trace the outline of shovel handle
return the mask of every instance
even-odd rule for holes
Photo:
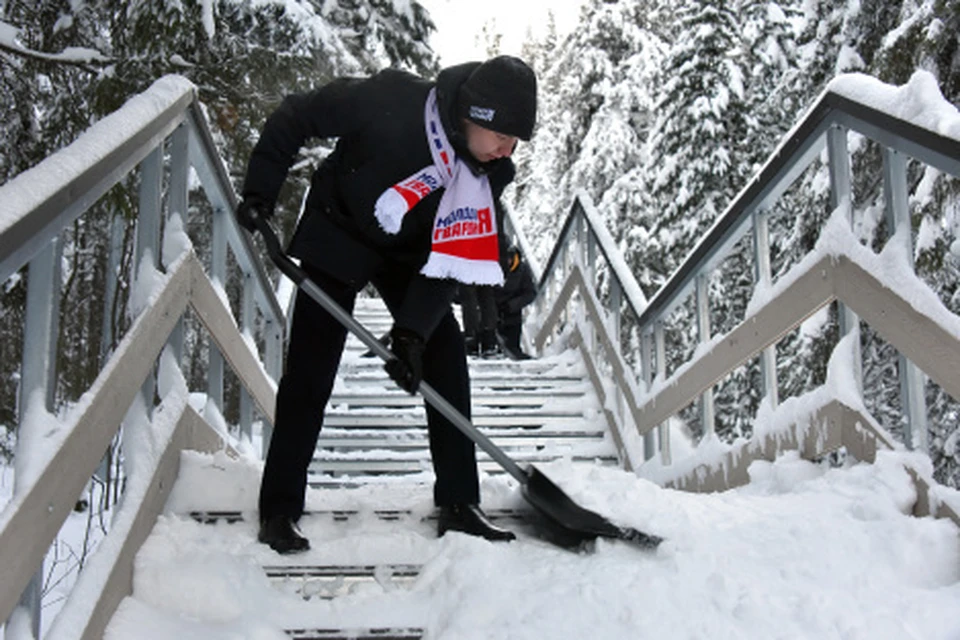
[[[394,358],[393,354],[368,330],[310,279],[304,270],[285,253],[276,234],[267,220],[258,216],[253,219],[257,229],[263,237],[267,251],[275,265],[302,290],[352,333],[376,355],[385,361]],[[467,418],[426,382],[421,382],[418,389],[423,398],[491,457],[508,473],[524,486],[529,482],[529,474],[522,469],[486,436],[477,429]]]

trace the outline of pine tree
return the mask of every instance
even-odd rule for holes
[[[648,174],[651,178],[654,206],[649,221],[650,236],[640,255],[629,258],[652,266],[662,282],[686,256],[700,236],[716,219],[744,181],[745,167],[737,153],[748,123],[741,56],[740,27],[731,6],[726,2],[707,2],[703,0],[688,0],[677,12],[678,23],[684,35],[678,39],[663,66],[656,107],[657,119],[649,138]]]
[[[637,207],[632,202],[642,190],[621,178],[642,163],[643,143],[651,119],[653,75],[665,48],[662,39],[650,28],[658,10],[655,1],[631,0],[613,3],[595,0],[583,8],[580,27],[560,44],[549,43],[543,53],[531,56],[540,81],[540,116],[535,139],[518,150],[518,178],[507,194],[531,238],[535,238],[538,256],[544,260],[577,190],[583,188],[600,207],[600,211],[619,241],[631,226],[632,213]],[[618,194],[605,202],[606,194],[619,180]]]
[[[747,74],[745,94],[747,129],[744,134],[739,156],[750,165],[751,173],[757,170],[798,116],[807,105],[799,104],[787,89],[797,81],[799,54],[791,22],[796,20],[799,13],[788,4],[761,0],[743,0],[738,11],[741,20],[743,37],[743,66]]]

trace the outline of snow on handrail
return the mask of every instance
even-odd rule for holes
[[[748,228],[754,212],[761,211],[777,200],[819,154],[825,143],[825,134],[833,125],[846,127],[960,178],[960,112],[942,97],[929,72],[917,71],[906,85],[896,87],[859,74],[846,74],[833,80],[800,122],[792,129],[774,151],[762,169],[742,190],[669,279],[654,295],[639,321],[642,326],[649,327],[655,319],[665,317],[687,296],[698,274],[709,272]]]
[[[5,280],[31,258],[139,162],[184,120],[187,106],[195,99],[195,86],[181,76],[167,76],[156,81],[146,91],[131,98],[118,110],[98,121],[72,143],[0,186],[0,267],[0,281]]]
[[[541,295],[546,289],[546,284],[554,272],[560,265],[560,259],[566,246],[571,241],[569,237],[577,220],[582,218],[587,226],[587,230],[596,240],[602,255],[630,305],[638,316],[647,307],[647,299],[635,277],[623,257],[612,236],[597,211],[591,198],[586,191],[578,190],[569,214],[561,230],[554,248],[540,277],[539,288]]]

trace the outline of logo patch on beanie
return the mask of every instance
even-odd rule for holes
[[[472,104],[469,109],[469,118],[489,122],[493,121],[497,110],[490,108],[483,108]]]

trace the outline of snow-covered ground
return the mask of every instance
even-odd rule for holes
[[[343,524],[316,515],[302,523],[315,548],[307,555],[283,559],[255,542],[254,507],[260,467],[258,461],[189,454],[167,510],[138,556],[133,596],[122,603],[105,636],[109,639],[282,639],[284,627],[416,626],[428,629],[428,638],[725,638],[960,639],[960,540],[953,522],[908,516],[916,495],[902,463],[923,461],[903,452],[883,452],[875,464],[833,469],[799,460],[795,454],[751,466],[752,484],[722,494],[698,495],[667,490],[625,471],[560,461],[545,468],[577,502],[617,521],[667,538],[656,552],[644,552],[620,543],[598,542],[592,551],[575,554],[526,536],[513,543],[494,544],[456,534],[437,540],[426,517],[431,509],[428,485],[394,484],[378,488],[310,493],[312,509],[358,509],[361,516]],[[265,564],[345,564],[370,561],[424,565],[412,584],[396,585],[385,576],[330,601],[304,598],[270,582],[261,568]],[[913,273],[895,246],[884,255],[863,257],[863,262],[895,290],[904,288],[898,276]],[[485,507],[514,508],[523,505],[514,481],[499,477],[484,479]],[[959,336],[957,317],[946,313],[928,288],[915,287],[904,298]],[[243,523],[202,525],[185,514],[192,509],[241,509],[248,517]],[[921,125],[956,137],[956,109]],[[412,517],[386,523],[370,515],[374,509],[408,507]],[[933,92],[923,75],[918,74],[894,99]],[[850,90],[857,96],[876,86],[848,81],[832,88]],[[5,469],[0,480],[0,505],[8,501],[12,483]],[[24,203],[40,181],[22,179]],[[164,91],[184,90],[183,82],[169,81]],[[6,640],[22,640],[21,631],[7,631]]]
[[[908,453],[880,453],[877,463],[832,469],[801,460],[791,453],[772,463],[753,464],[751,485],[722,494],[698,495],[663,489],[622,470],[559,462],[545,468],[577,502],[622,523],[651,531],[667,538],[656,552],[645,552],[622,543],[599,541],[589,553],[571,553],[526,536],[513,543],[491,543],[456,533],[436,540],[430,523],[419,520],[430,512],[429,486],[311,492],[307,507],[317,510],[359,508],[361,517],[344,524],[316,515],[301,522],[314,547],[304,556],[280,557],[255,541],[254,513],[259,463],[185,453],[184,469],[162,519],[138,556],[133,597],[123,601],[106,634],[107,640],[283,639],[282,628],[364,628],[372,626],[423,627],[432,639],[657,638],[721,638],[954,639],[960,637],[960,542],[953,522],[908,516],[915,492],[902,464]],[[260,565],[348,564],[361,560],[424,565],[413,584],[396,586],[386,579],[366,584],[334,600],[304,600],[290,589],[271,585]],[[487,476],[483,486],[486,508],[522,506],[515,481]],[[241,509],[249,519],[238,523],[199,524],[185,513],[214,507]],[[376,508],[410,508],[412,519],[385,523],[369,514]]]

